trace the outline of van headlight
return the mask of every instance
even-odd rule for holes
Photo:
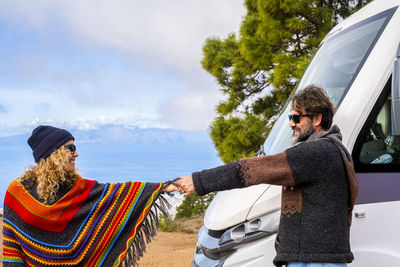
[[[204,260],[206,260],[207,264],[199,264],[202,266],[219,266],[211,263],[209,261],[217,262],[222,265],[226,258],[230,255],[235,252],[240,245],[273,235],[273,234],[277,233],[280,219],[280,210],[277,210],[232,227],[226,230],[218,231],[209,230],[204,227],[199,231],[199,240],[196,246],[194,263]]]
[[[220,238],[218,243],[221,250],[228,249],[232,249],[237,246],[241,244],[254,241],[263,237],[271,235],[277,233],[279,225],[280,217],[280,209],[275,211],[267,214],[244,223],[235,226],[225,231]]]

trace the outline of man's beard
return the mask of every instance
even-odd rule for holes
[[[292,127],[293,131],[293,134],[291,140],[291,144],[293,145],[299,142],[305,141],[306,140],[315,132],[313,127],[311,123],[308,123],[303,130],[295,126],[296,127]],[[299,134],[296,138],[295,134],[295,130],[299,130]]]

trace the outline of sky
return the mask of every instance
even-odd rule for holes
[[[191,0],[179,1],[149,0],[145,1],[123,0],[106,1],[102,0],[1,0],[0,5],[0,136],[15,134],[39,124],[71,125],[80,129],[89,129],[101,124],[111,123],[138,126],[144,128],[155,127],[185,130],[206,130],[215,116],[215,107],[223,98],[215,79],[201,68],[202,48],[206,39],[210,37],[226,38],[230,33],[237,33],[246,11],[241,0]]]

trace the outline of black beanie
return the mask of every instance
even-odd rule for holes
[[[46,159],[50,154],[56,150],[65,143],[70,140],[74,140],[74,137],[66,130],[51,126],[41,125],[34,129],[30,137],[27,142],[32,149],[34,158],[36,163],[38,163],[40,159]]]

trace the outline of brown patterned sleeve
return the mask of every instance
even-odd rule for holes
[[[192,174],[195,191],[201,196],[210,192],[226,190],[259,184],[269,184],[289,186],[295,186],[293,175],[288,163],[285,152],[274,155],[242,159],[211,169],[203,170]]]
[[[266,156],[249,158],[238,160],[237,163],[236,168],[238,168],[239,174],[243,184],[247,186],[266,183],[267,184],[279,185],[288,186],[295,186],[295,183],[292,172],[286,157],[286,152],[282,152],[274,155],[270,155]]]
[[[215,168],[203,170],[199,172],[192,173],[193,183],[196,193],[200,195],[204,195],[211,192],[227,190],[231,189],[244,187],[240,178],[238,174],[238,169],[234,166],[236,166],[236,162],[232,162],[225,165],[220,166]]]

